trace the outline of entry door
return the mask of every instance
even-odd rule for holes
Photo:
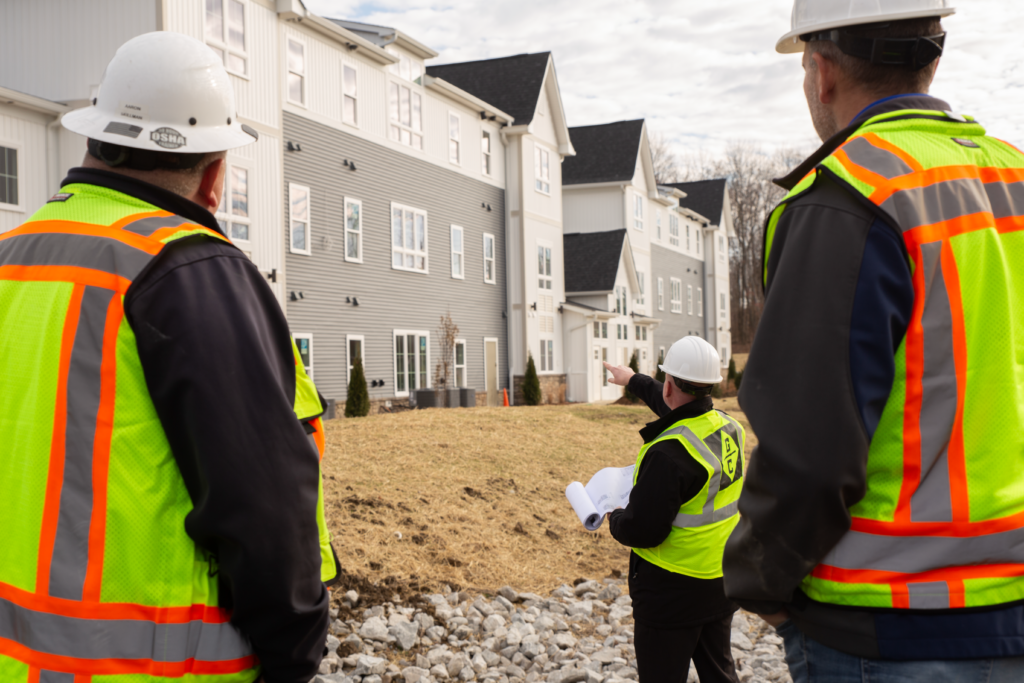
[[[498,391],[498,344],[497,340],[485,340],[485,370],[487,406],[497,406],[500,404]]]

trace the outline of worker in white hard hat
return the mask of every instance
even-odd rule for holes
[[[779,184],[790,191],[766,222],[764,271],[765,303],[738,397],[758,438],[740,505],[741,520],[724,549],[725,593],[742,607],[760,614],[783,635],[794,681],[1024,681],[1024,459],[1024,395],[1020,390],[1024,293],[1020,285],[1024,223],[1024,153],[988,135],[978,122],[928,93],[946,42],[942,19],[955,11],[943,0],[795,0],[791,29],[777,43],[779,53],[802,53],[805,97],[823,146]]]
[[[713,407],[711,391],[722,380],[720,357],[713,346],[700,337],[688,336],[673,343],[660,367],[667,377],[663,383],[625,367],[604,363],[613,383],[626,387],[645,402],[659,418],[639,430],[644,443],[639,452],[634,473],[634,486],[627,507],[609,513],[609,531],[618,542],[632,549],[628,579],[635,623],[635,647],[640,681],[686,683],[691,660],[702,683],[739,681],[731,649],[731,628],[736,605],[724,595],[721,560],[725,541],[737,522],[737,502],[743,485],[745,432],[739,422]]]
[[[258,134],[238,120],[230,78],[217,54],[194,38],[168,32],[141,34],[117,49],[89,106],[65,115],[62,125],[89,139],[82,167],[72,169],[56,194],[21,226],[0,236],[0,350],[0,501],[15,512],[0,551],[0,587],[15,628],[4,630],[5,681],[128,680],[306,683],[316,674],[323,654],[329,617],[318,517],[319,457],[307,426],[320,405],[315,388],[298,370],[287,323],[271,288],[252,262],[231,242],[214,215],[225,194],[225,151],[255,142]],[[248,201],[244,189],[230,201]]]

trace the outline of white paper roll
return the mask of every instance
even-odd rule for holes
[[[600,527],[603,522],[604,517],[599,512],[591,499],[587,493],[582,483],[577,481],[568,485],[565,491],[566,496],[577,515],[587,530],[594,531]]]

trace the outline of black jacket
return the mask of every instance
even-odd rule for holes
[[[707,471],[674,439],[651,446],[645,455],[627,508],[612,512],[609,521],[611,535],[622,544],[632,548],[649,548],[659,546],[671,533],[672,524],[682,505],[701,492],[708,479]],[[630,553],[629,585],[635,620],[651,628],[680,629],[720,619],[735,611],[737,607],[725,597],[722,579],[700,579],[666,570],[645,560],[635,553]],[[713,409],[712,398],[699,399],[671,411],[662,398],[662,383],[639,373],[630,380],[629,389],[646,403],[660,417],[639,431],[645,443],[649,443],[676,422],[701,415]]]
[[[850,609],[812,602],[799,589],[800,583],[851,528],[850,508],[864,497],[867,487],[866,467],[869,446],[894,382],[896,351],[904,339],[914,303],[913,283],[902,236],[881,211],[825,172],[810,191],[792,200],[778,223],[768,263],[765,306],[745,371],[739,400],[760,443],[751,458],[739,504],[741,520],[728,541],[723,561],[726,594],[748,610],[772,614],[785,606],[805,635],[843,652],[864,657],[891,659],[950,659],[1024,655],[1024,612],[1019,604],[984,610],[927,611]],[[905,96],[873,104],[779,184],[791,188],[872,116],[902,109],[950,110],[948,103],[926,96]]]
[[[216,557],[219,569],[221,606],[233,608],[232,623],[249,638],[263,666],[266,683],[307,683],[316,674],[326,641],[329,595],[320,580],[319,536],[315,517],[319,474],[318,456],[293,412],[295,368],[288,324],[269,286],[252,262],[233,246],[206,239],[187,239],[168,245],[126,291],[125,316],[135,334],[147,386],[194,505],[185,522],[186,531],[199,547]],[[155,186],[102,170],[75,168],[62,184],[82,183],[109,188],[144,201],[220,232],[215,217],[198,205]]]

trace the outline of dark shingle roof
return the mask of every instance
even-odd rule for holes
[[[669,184],[668,186],[682,191],[688,195],[680,200],[680,205],[693,211],[705,217],[714,225],[718,225],[722,219],[727,180],[723,178],[701,181]]]
[[[562,179],[563,185],[603,182],[631,181],[635,173],[644,119],[570,128],[569,134],[576,152],[576,157],[567,157],[562,164]]]
[[[532,121],[540,94],[551,52],[542,52],[487,60],[428,66],[426,70],[428,75],[442,79],[490,104],[514,118],[514,125],[527,124]]]
[[[572,233],[563,236],[563,246],[565,277],[565,289],[567,293],[613,291],[623,249],[626,229],[618,229],[613,231],[593,233]]]

